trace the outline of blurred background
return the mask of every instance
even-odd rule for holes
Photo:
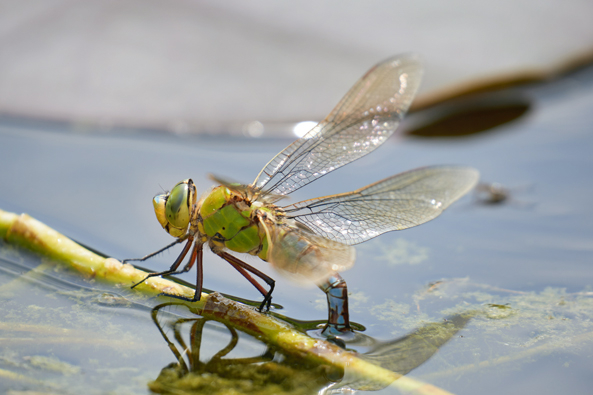
[[[384,58],[403,52],[416,52],[424,58],[426,71],[418,103],[432,95],[446,95],[474,84],[547,78],[588,58],[593,52],[593,2],[586,0],[503,0],[495,2],[449,1],[444,3],[427,0],[411,2],[377,1],[303,1],[298,4],[272,1],[238,1],[156,0],[92,1],[52,0],[4,1],[0,3],[0,115],[75,122],[80,126],[93,125],[108,129],[114,126],[140,127],[179,132],[218,133],[245,133],[259,136],[280,131],[248,125],[251,120],[267,123],[322,119],[353,83],[373,64]]]
[[[0,1],[0,205],[0,209],[30,215],[83,244],[119,259],[143,256],[172,242],[155,219],[150,198],[190,176],[202,192],[212,185],[208,172],[249,184],[266,162],[303,132],[303,121],[321,121],[355,82],[378,61],[400,53],[417,52],[424,61],[425,75],[418,95],[400,130],[377,151],[293,193],[287,203],[355,189],[397,173],[426,165],[459,164],[477,168],[483,184],[432,222],[400,232],[391,232],[357,246],[357,265],[342,274],[349,284],[351,319],[369,340],[390,341],[469,309],[481,312],[432,357],[411,372],[413,376],[457,394],[590,393],[593,374],[593,271],[590,264],[593,250],[593,154],[593,1],[585,0],[413,1],[336,1],[58,0]],[[0,331],[0,365],[0,392],[51,389],[55,393],[146,393],[148,385],[175,359],[149,315],[155,301],[142,299],[141,293],[65,273],[60,266],[0,241]],[[247,261],[276,279],[272,312],[308,329],[328,319],[325,296],[317,287],[303,288],[279,276],[267,264],[254,258]],[[260,303],[260,294],[231,267],[208,252],[204,256],[204,287]],[[201,359],[206,360],[227,346],[229,337],[224,326],[206,324]],[[261,355],[268,346],[243,333],[229,358]],[[179,251],[170,251],[142,264],[153,272],[167,269]],[[173,320],[186,313],[171,308],[162,313]],[[195,271],[179,277],[195,284]],[[405,364],[412,354],[390,356]]]

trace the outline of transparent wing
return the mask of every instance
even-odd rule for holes
[[[380,63],[366,73],[350,90],[326,118],[304,136],[290,145],[277,155],[265,166],[252,184],[258,194],[286,195],[324,175],[371,152],[388,139],[395,130],[412,101],[420,83],[422,71],[418,58],[410,55],[392,57]]]
[[[396,175],[352,192],[307,200],[284,207],[287,217],[292,218],[323,237],[349,245],[358,244],[389,231],[405,229],[422,224],[440,215],[444,209],[468,192],[478,182],[479,174],[477,170],[466,167],[441,166],[421,168]]]

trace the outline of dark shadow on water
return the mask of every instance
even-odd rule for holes
[[[489,131],[490,133],[500,126],[516,121],[525,116],[529,111],[531,106],[528,100],[512,98],[500,100],[496,98],[483,97],[479,98],[457,100],[452,103],[444,103],[436,109],[429,109],[415,114],[415,118],[421,118],[417,125],[407,129],[406,136],[421,138],[456,138],[479,134]]]

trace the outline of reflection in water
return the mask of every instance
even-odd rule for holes
[[[236,331],[232,326],[225,324],[225,326],[231,334],[231,342],[212,357],[208,363],[202,363],[199,358],[200,352],[200,348],[204,326],[210,320],[205,318],[180,318],[171,324],[176,339],[183,349],[183,354],[179,353],[174,343],[169,340],[165,332],[158,321],[158,313],[161,308],[173,304],[171,303],[159,305],[152,310],[152,318],[169,347],[177,359],[181,372],[186,374],[190,372],[203,373],[216,370],[218,367],[236,364],[248,364],[268,361],[272,360],[274,355],[268,346],[266,352],[257,357],[245,358],[223,359],[227,354],[233,350],[238,343],[238,335]],[[181,332],[181,325],[189,322],[193,323],[190,332],[190,347],[187,346],[183,339]],[[188,363],[186,364],[183,356],[187,354]]]
[[[198,316],[194,318],[181,318],[165,314],[163,307],[179,305],[175,303],[165,303],[155,307],[152,312],[153,320],[177,361],[163,368],[158,378],[149,384],[150,390],[157,393],[173,393],[177,394],[190,393],[218,394],[235,393],[271,394],[275,393],[292,394],[306,394],[315,393],[326,384],[342,376],[342,372],[333,367],[316,364],[299,357],[285,354],[269,345],[265,345],[265,351],[257,356],[239,358],[226,358],[234,350],[240,353],[247,347],[238,347],[240,337],[252,343],[257,343],[256,339],[243,333],[239,334],[235,328],[225,323],[221,323],[231,336],[231,340],[226,345],[213,340],[216,328],[220,328],[221,324],[207,325],[212,320]],[[202,362],[200,355],[205,346],[218,348],[224,346],[206,362]],[[164,327],[172,329],[174,341],[170,340]],[[185,324],[190,324],[189,333]],[[189,341],[184,340],[184,328],[186,337]]]
[[[464,327],[476,312],[468,312],[463,314],[459,314],[446,318],[443,322],[427,324],[404,337],[385,342],[378,342],[372,338],[367,339],[376,344],[369,351],[358,355],[360,358],[386,369],[404,375],[421,365],[429,359],[460,330]],[[355,374],[346,369],[341,380],[329,385],[319,393],[326,394],[332,394],[345,393],[348,389],[353,390],[376,391],[383,389],[384,385],[376,383],[369,379]]]
[[[238,347],[240,337],[252,343],[261,341],[243,333],[226,323],[216,323],[216,328],[223,326],[232,338],[205,363],[200,358],[201,349],[214,344],[212,338],[208,341],[207,336],[214,336],[213,326],[206,325],[211,319],[201,317],[191,318],[180,318],[161,309],[171,306],[184,306],[174,302],[157,305],[152,311],[152,319],[177,361],[163,368],[158,378],[149,384],[150,390],[157,393],[224,393],[233,392],[261,394],[265,393],[306,394],[312,393],[331,394],[358,391],[378,391],[386,386],[349,371],[307,360],[303,356],[290,354],[270,344],[264,344],[265,352],[250,357],[232,358],[226,357]],[[428,324],[405,336],[391,341],[381,342],[359,333],[347,343],[349,347],[365,348],[367,352],[361,353],[350,350],[360,358],[386,369],[403,375],[408,373],[425,362],[461,329],[468,323],[472,313],[450,317],[439,323]],[[245,352],[239,347],[237,353]],[[219,348],[223,343],[214,346]]]

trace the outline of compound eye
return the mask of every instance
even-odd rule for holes
[[[165,206],[167,199],[167,194],[161,194],[153,197],[153,203],[154,209],[157,219],[164,229],[168,224],[165,212],[166,209]]]
[[[189,187],[187,181],[184,181],[177,184],[171,191],[167,199],[165,206],[165,210],[166,218],[171,225],[176,228],[184,229],[188,226],[190,219],[188,196],[189,196]]]

